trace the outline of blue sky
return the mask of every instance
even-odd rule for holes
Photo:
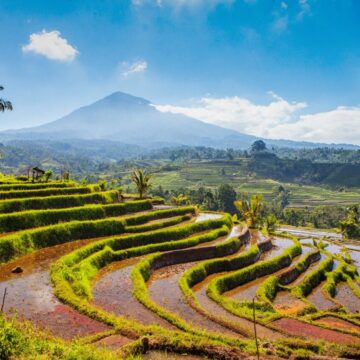
[[[76,108],[96,100],[118,90],[147,98],[157,105],[159,110],[182,113],[244,132],[268,137],[330,142],[360,143],[360,2],[355,0],[149,0],[51,0],[0,0],[0,32],[3,36],[0,54],[0,83],[7,89],[0,95],[14,102],[15,111],[1,115],[0,129],[30,126],[54,120]],[[349,132],[349,126],[359,130]]]

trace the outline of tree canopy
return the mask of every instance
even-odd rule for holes
[[[0,112],[4,112],[6,110],[13,110],[13,107],[11,102],[3,99],[1,97],[0,100]],[[0,91],[4,90],[4,87],[0,85]]]
[[[266,143],[264,141],[260,140],[256,140],[251,146],[251,152],[254,153],[255,153],[267,150]]]

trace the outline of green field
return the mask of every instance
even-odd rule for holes
[[[338,190],[329,187],[317,185],[306,185],[291,183],[285,183],[274,180],[256,178],[253,174],[244,172],[242,165],[235,161],[207,161],[191,162],[179,165],[175,170],[169,171],[164,170],[165,161],[154,161],[145,163],[153,174],[153,187],[162,186],[164,190],[177,190],[182,188],[193,189],[197,189],[202,186],[214,189],[220,185],[226,183],[232,185],[238,193],[246,193],[251,194],[258,193],[263,194],[266,200],[270,200],[275,189],[281,185],[290,191],[289,207],[297,207],[327,205],[344,205],[360,203],[360,188],[342,188]],[[130,179],[131,169],[125,170],[121,173],[123,185],[133,190]]]

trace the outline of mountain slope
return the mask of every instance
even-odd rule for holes
[[[235,131],[226,129],[185,116],[160,112],[153,107],[149,101],[120,92],[116,92],[90,105],[83,107],[56,121],[37,127],[16,131],[15,134],[29,134],[44,135],[61,139],[73,138],[86,139],[104,139],[142,145],[191,145],[224,146],[222,143],[224,139],[246,142],[247,145],[253,141],[255,137],[240,134]]]
[[[39,139],[63,140],[68,139],[99,140],[109,140],[123,143],[139,145],[148,148],[156,148],[181,145],[214,147],[219,148],[228,148],[247,149],[258,137],[242,134],[234,130],[227,129],[179,114],[165,113],[159,111],[147,100],[120,92],[116,92],[92,104],[82,107],[66,116],[55,121],[36,127],[25,129],[9,131],[0,133],[0,140]],[[283,147],[321,147],[330,145],[282,140],[266,140],[268,145]],[[359,148],[351,145],[331,145],[331,147],[354,148]]]

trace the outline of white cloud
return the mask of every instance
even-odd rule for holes
[[[45,29],[40,32],[31,34],[27,45],[22,46],[22,52],[32,52],[47,57],[48,59],[69,62],[73,61],[79,53],[74,47],[70,45],[66,39],[62,37],[60,32],[56,30],[47,32]]]
[[[330,111],[311,114],[300,114],[308,105],[304,102],[290,102],[271,92],[272,100],[266,105],[256,104],[247,99],[238,97],[230,97],[218,98],[204,97],[198,102],[197,106],[187,107],[168,105],[153,105],[160,111],[164,112],[179,113],[202,120],[206,122],[219,125],[236,130],[240,132],[268,138],[279,139],[277,138],[318,142],[352,143],[360,145],[360,107],[339,107]]]
[[[132,63],[126,62],[122,62],[121,65],[122,71],[122,75],[126,77],[132,74],[141,73],[145,72],[147,69],[148,65],[146,61],[144,60],[140,60]]]
[[[305,16],[310,14],[311,12],[311,8],[308,0],[299,0],[299,4],[300,10],[297,15],[297,19],[300,20],[302,20]]]

